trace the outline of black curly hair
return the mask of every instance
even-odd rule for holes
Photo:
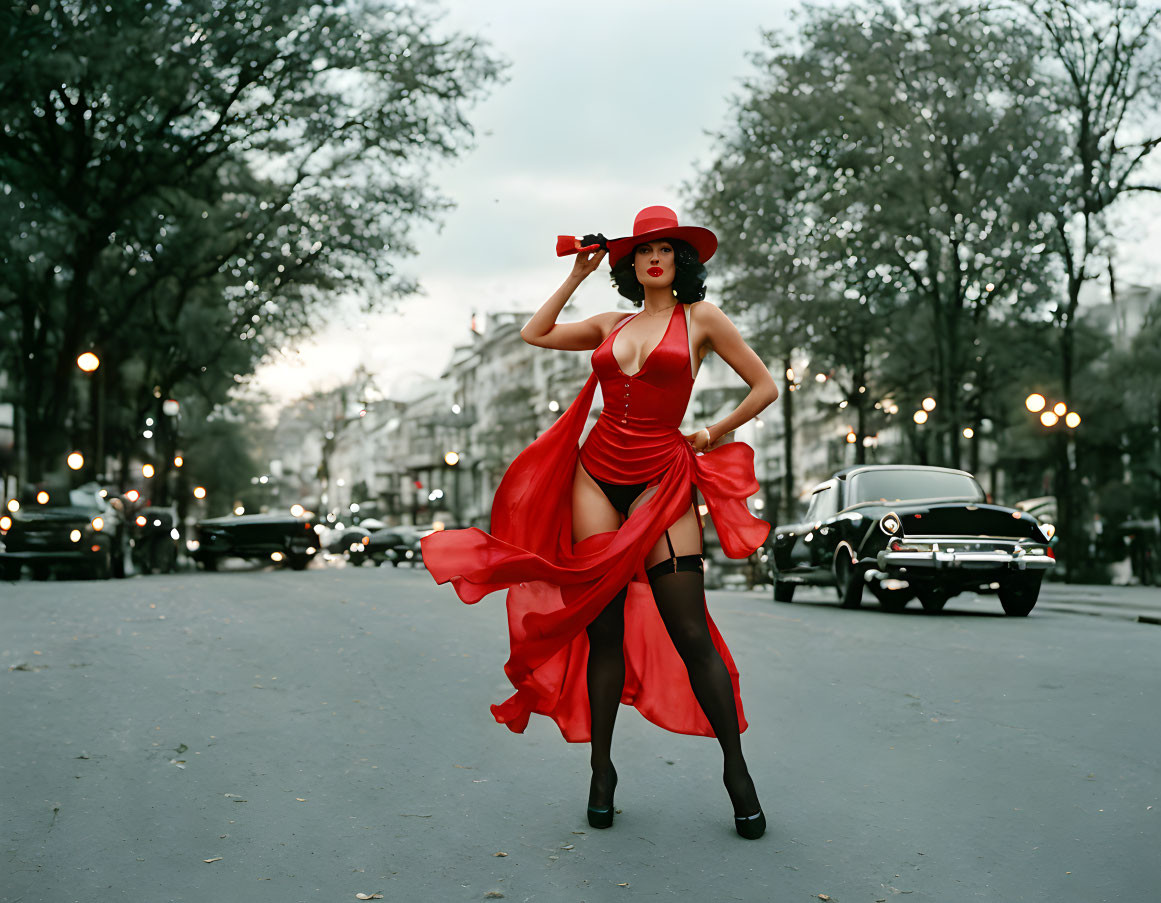
[[[673,246],[675,257],[675,274],[671,289],[680,303],[692,303],[705,298],[706,267],[700,262],[696,248],[681,239],[663,239]],[[634,269],[635,248],[623,257],[612,267],[611,280],[618,293],[630,300],[636,306],[642,306],[644,298],[644,288],[637,278]]]

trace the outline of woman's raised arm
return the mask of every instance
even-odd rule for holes
[[[546,301],[521,330],[521,337],[530,344],[541,347],[562,350],[587,350],[597,348],[611,329],[625,314],[616,312],[598,314],[576,323],[558,324],[556,319],[569,299],[586,277],[596,270],[607,254],[604,250],[577,254],[572,270],[561,286]]]

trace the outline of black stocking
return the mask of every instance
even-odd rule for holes
[[[622,589],[588,626],[589,652],[587,670],[587,683],[591,720],[591,763],[593,771],[589,805],[602,809],[609,805],[614,779],[610,754],[613,730],[625,682],[624,639],[624,607],[627,589]]]
[[[693,693],[719,741],[724,757],[724,782],[737,816],[747,816],[759,811],[759,801],[742,754],[736,704],[730,675],[710,636],[704,602],[704,578],[699,569],[665,573],[669,560],[648,571],[649,580],[658,609],[669,635],[686,667]]]

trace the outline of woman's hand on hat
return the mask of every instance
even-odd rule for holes
[[[583,251],[584,246],[579,239],[575,239],[575,244],[578,252],[575,258],[571,275],[579,279],[583,279],[596,270],[608,253],[599,248],[593,251]]]

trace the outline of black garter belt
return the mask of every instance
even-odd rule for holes
[[[646,570],[646,576],[651,581],[664,574],[676,573],[681,571],[704,573],[703,554],[676,555],[667,528],[665,536],[670,555],[669,559],[652,566]],[[581,462],[582,467],[598,486],[614,508],[623,516],[627,517],[630,505],[650,485],[646,483],[620,484],[607,482],[594,477]]]

